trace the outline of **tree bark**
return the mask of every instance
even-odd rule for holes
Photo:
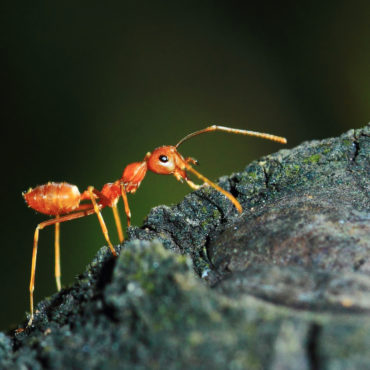
[[[149,214],[142,227],[129,228],[129,240],[121,248],[118,260],[112,257],[107,247],[103,247],[74,285],[39,303],[33,326],[18,334],[0,332],[0,368],[102,369],[137,368],[271,369],[370,368],[370,226],[369,221],[370,125],[361,129],[351,130],[337,138],[308,142],[290,150],[282,150],[252,163],[243,172],[220,178],[219,184],[238,198],[243,207],[243,214],[239,215],[233,205],[222,194],[206,186],[188,195],[180,205],[155,207]]]

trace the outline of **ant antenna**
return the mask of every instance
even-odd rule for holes
[[[175,147],[178,148],[182,143],[191,138],[200,134],[208,132],[217,131],[222,131],[230,133],[239,134],[243,135],[259,137],[265,139],[285,144],[287,143],[287,139],[286,138],[270,134],[257,132],[253,131],[238,129],[231,128],[222,126],[213,125],[206,128],[192,133],[186,136],[177,143]]]

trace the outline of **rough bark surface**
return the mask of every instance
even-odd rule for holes
[[[291,150],[283,150],[247,165],[244,172],[221,178],[219,184],[238,198],[245,210],[241,216],[223,195],[206,186],[188,195],[181,204],[172,207],[162,206],[153,208],[141,228],[129,229],[130,240],[121,247],[119,259],[113,258],[106,247],[101,248],[94,260],[72,286],[39,303],[33,327],[21,333],[0,333],[0,368],[65,369],[167,368],[260,369],[327,369],[370,368],[370,199],[369,195],[370,151],[370,125],[362,129],[351,130],[340,137],[305,143]]]

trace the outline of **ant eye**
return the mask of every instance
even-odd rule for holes
[[[168,162],[168,157],[165,155],[160,155],[159,158],[160,161],[164,163]]]

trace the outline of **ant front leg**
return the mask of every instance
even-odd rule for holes
[[[190,187],[194,190],[198,190],[201,186],[196,184],[192,181],[186,177],[185,176],[185,180]],[[188,163],[190,163],[194,165],[199,165],[199,161],[191,157],[187,157],[185,160],[185,162],[189,165],[187,166],[192,166]]]
[[[199,161],[196,159],[191,157],[188,157],[185,159],[186,163],[190,164],[188,163],[190,163],[194,165],[199,165]]]
[[[193,182],[187,178],[186,180],[185,178],[185,180],[190,187],[194,190],[198,190],[201,186],[202,185],[198,185]]]
[[[185,162],[186,168],[189,172],[191,172],[205,183],[209,185],[224,195],[233,203],[237,210],[241,215],[242,212],[242,208],[240,204],[236,198],[230,193],[219,186],[194,169],[192,166]]]
[[[182,182],[185,180],[188,185],[194,190],[198,190],[200,187],[201,186],[196,184],[188,178],[186,172],[184,171],[178,172],[180,171],[175,171],[173,174],[176,179],[180,182]],[[190,164],[189,167],[191,167]]]

